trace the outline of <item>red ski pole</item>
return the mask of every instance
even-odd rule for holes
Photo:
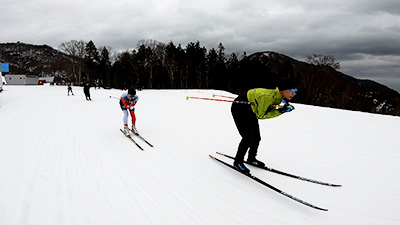
[[[205,100],[216,101],[229,102],[236,103],[247,104],[251,104],[253,103],[242,101],[227,100],[221,99],[217,99],[207,98],[195,97],[191,97],[187,96],[186,99],[189,100],[190,98],[194,99]]]
[[[227,96],[221,95],[217,95],[213,94],[213,97],[220,97],[232,99],[235,99],[235,97]]]

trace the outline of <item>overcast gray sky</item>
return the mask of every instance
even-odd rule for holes
[[[249,54],[260,51],[275,51],[296,59],[304,61],[313,54],[332,55],[341,63],[341,72],[358,78],[375,80],[400,92],[400,0],[301,0],[195,0],[115,0],[111,1],[97,0],[2,0],[0,18],[1,23],[0,42],[21,42],[41,45],[45,44],[57,48],[63,42],[74,40],[93,41],[97,47],[109,46],[114,50],[126,50],[135,48],[138,40],[150,39],[166,43],[171,41],[184,47],[190,42],[200,41],[200,44],[208,49],[217,47],[220,42],[225,46],[227,55],[233,52],[241,54],[245,51]]]

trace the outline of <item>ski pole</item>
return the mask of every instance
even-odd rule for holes
[[[213,97],[221,97],[226,98],[235,99],[235,97],[220,95],[217,95],[213,94]],[[271,105],[271,107],[275,107],[278,105]],[[233,102],[235,102],[234,100]]]
[[[190,98],[194,99],[205,100],[217,101],[228,102],[237,103],[244,104],[248,104],[252,105],[252,103],[244,101],[240,101],[228,100],[220,99],[206,98],[196,97],[192,97],[187,96],[186,99],[189,100]]]
[[[115,99],[119,99],[119,98],[111,96],[108,97]]]
[[[222,95],[217,95],[213,94],[213,97],[220,97],[232,99],[235,99],[235,97],[226,96]]]

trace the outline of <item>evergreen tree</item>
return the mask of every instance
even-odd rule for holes
[[[106,47],[102,47],[100,52],[99,63],[100,75],[100,79],[98,85],[105,87],[110,87],[110,71],[111,67],[110,52]]]
[[[186,51],[186,73],[187,73],[184,81],[185,83],[185,88],[204,88],[203,83],[204,82],[205,70],[206,48],[204,47],[200,47],[200,42],[198,41],[195,43],[191,42],[187,44]]]
[[[85,82],[89,83],[95,80],[99,79],[99,54],[97,49],[95,45],[92,41],[90,41],[86,44],[85,51],[85,55],[84,60],[86,68],[85,75],[86,73]]]

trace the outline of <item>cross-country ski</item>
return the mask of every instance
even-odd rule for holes
[[[267,166],[263,166],[265,167],[258,168],[262,169],[275,173],[279,174],[293,178],[318,184],[323,185],[334,187],[341,187],[342,185],[335,184],[319,181],[312,179],[307,178],[291,174],[281,171],[271,168]],[[218,152],[215,152],[218,154],[226,157],[232,159],[234,159],[234,157]],[[247,161],[243,161],[247,164],[252,165]]]
[[[144,150],[132,137],[132,135],[126,135],[126,134],[121,128],[120,130],[124,135],[126,137],[132,141],[139,149]]]
[[[328,211],[328,209],[321,208],[295,197],[277,188],[262,180],[255,176],[250,173],[243,173],[233,166],[213,156],[209,155],[212,159],[214,159],[219,162],[226,166],[231,168],[244,175],[269,188],[276,192],[285,196],[291,199],[309,207],[320,210],[324,211]]]
[[[133,130],[131,129],[129,129],[134,135],[135,136],[139,138],[139,139],[143,141],[151,147],[155,147],[150,143],[138,133],[135,134]]]

